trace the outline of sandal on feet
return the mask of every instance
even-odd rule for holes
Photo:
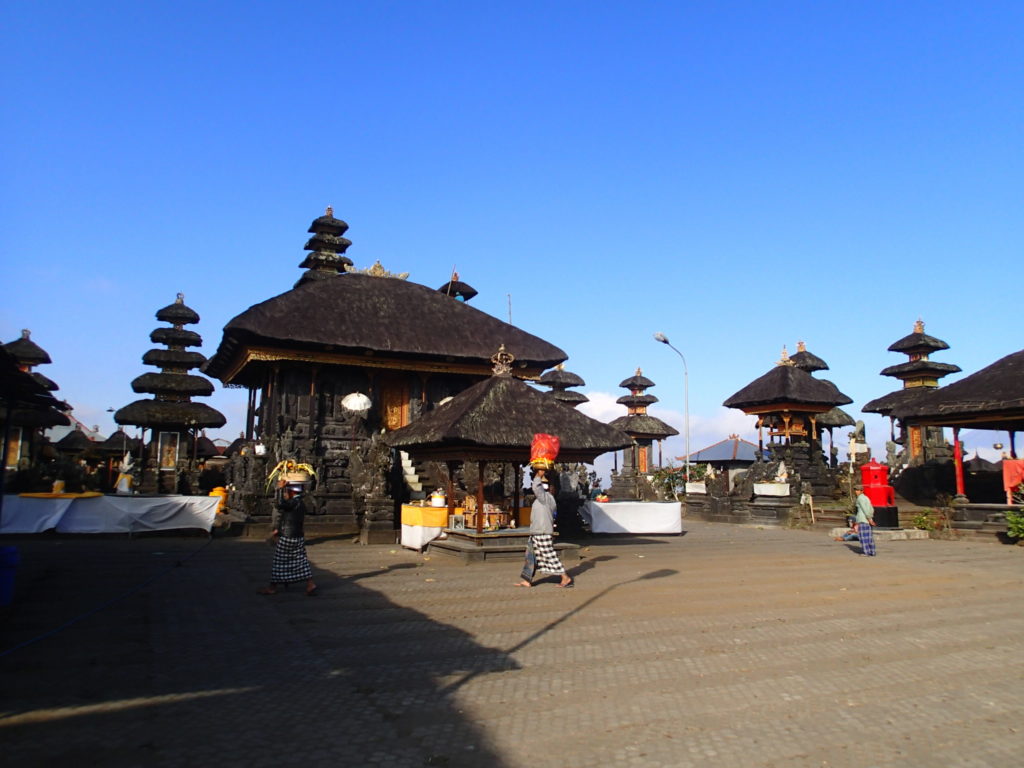
[[[258,594],[267,596],[277,594],[277,590],[269,587],[265,587],[257,591]]]
[[[574,580],[570,580],[569,582],[562,584],[561,582],[558,586],[561,588],[573,588],[575,584]]]
[[[517,582],[514,586],[519,587],[523,587],[528,588],[532,587],[532,584],[524,581],[519,581],[521,582]]]
[[[319,594],[319,590],[318,586],[315,586],[310,589],[306,589],[306,596],[316,596]]]

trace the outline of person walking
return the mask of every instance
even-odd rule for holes
[[[317,596],[318,588],[313,579],[311,566],[307,556],[304,538],[304,519],[307,512],[303,497],[304,487],[300,484],[287,484],[283,478],[277,482],[281,497],[276,505],[273,517],[273,528],[270,537],[275,543],[275,547],[271,570],[270,584],[258,592],[264,595],[272,595],[277,593],[279,585],[305,580],[306,596]]]
[[[574,581],[567,573],[558,556],[553,544],[554,522],[556,507],[557,482],[553,475],[549,481],[545,469],[534,469],[531,486],[535,499],[531,507],[530,537],[527,544],[526,559],[521,575],[521,580],[515,585],[522,587],[533,587],[532,581],[537,570],[550,574],[560,575],[559,588],[570,588],[574,586]]]
[[[876,551],[872,528],[875,524],[873,517],[873,506],[870,500],[864,493],[863,487],[859,485],[855,487],[856,495],[856,521],[858,537],[861,544],[862,556],[876,556]]]

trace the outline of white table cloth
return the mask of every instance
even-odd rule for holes
[[[592,532],[600,533],[682,534],[681,509],[679,502],[603,502],[587,501],[584,506],[584,515],[589,518]]]
[[[54,528],[61,533],[124,533],[148,531],[198,528],[211,531],[220,497],[170,495],[149,497],[105,496],[86,498],[36,498],[5,495],[0,523],[0,533],[37,533]]]
[[[421,551],[425,545],[432,541],[440,536],[444,529],[439,527],[401,524],[401,546],[410,548]]]

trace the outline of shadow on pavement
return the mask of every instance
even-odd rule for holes
[[[503,766],[503,761],[439,683],[442,678],[519,668],[506,652],[478,644],[468,633],[396,604],[358,582],[408,564],[342,578],[327,570],[316,570],[321,596],[306,598],[300,584],[271,597],[256,595],[270,568],[270,549],[258,542],[225,538],[197,547],[197,541],[29,542],[22,544],[16,602],[0,629],[0,741],[10,765],[137,765],[170,763],[186,765],[251,765],[258,764]]]

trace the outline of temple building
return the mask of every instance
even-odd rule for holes
[[[247,309],[227,323],[218,349],[203,369],[226,386],[245,388],[249,394],[243,446],[232,456],[229,472],[229,506],[257,516],[271,513],[266,478],[283,460],[310,465],[317,479],[307,503],[343,530],[359,531],[364,541],[394,541],[394,511],[409,495],[411,482],[435,487],[442,480],[428,467],[403,470],[401,454],[393,453],[380,436],[408,424],[443,401],[491,375],[491,357],[502,344],[515,356],[514,376],[531,380],[568,357],[560,348],[466,304],[476,292],[455,276],[439,290],[407,280],[408,273],[392,274],[379,263],[358,271],[345,253],[352,242],[343,237],[349,227],[330,210],[312,222],[305,250],[313,252],[299,265],[307,270],[293,288]],[[418,482],[409,474],[425,472]]]
[[[5,429],[8,436],[4,455],[5,459],[4,468],[13,470],[18,466],[36,461],[40,450],[45,442],[41,432],[49,427],[70,425],[70,419],[64,414],[71,409],[66,403],[56,401],[57,406],[43,408],[27,407],[21,403],[12,403],[10,411],[0,408],[0,423]],[[51,393],[58,391],[58,384],[34,369],[38,366],[52,363],[47,352],[32,340],[30,330],[24,329],[18,339],[2,345],[19,370],[25,373],[44,391]]]
[[[204,355],[186,348],[202,346],[200,334],[184,329],[184,325],[199,323],[199,314],[184,304],[184,295],[179,293],[174,303],[157,311],[156,318],[171,325],[157,328],[149,336],[153,343],[165,345],[166,349],[151,349],[144,354],[142,363],[160,368],[160,373],[143,373],[130,383],[134,392],[152,394],[153,398],[134,401],[115,412],[114,421],[120,425],[133,425],[141,428],[143,444],[146,428],[152,433],[145,457],[139,489],[145,493],[171,493],[193,490],[196,467],[196,445],[202,429],[222,427],[227,420],[220,412],[205,404],[192,402],[193,396],[210,396],[213,392],[213,385],[208,379],[187,372],[206,363]]]
[[[896,419],[892,414],[895,409],[910,406],[922,395],[939,388],[939,379],[961,371],[960,366],[929,360],[929,354],[950,348],[946,342],[925,333],[923,320],[918,319],[914,325],[912,333],[898,340],[888,347],[889,351],[907,355],[907,362],[883,368],[880,374],[902,380],[902,388],[869,402],[861,410],[865,412],[879,414],[889,417],[891,429],[890,440],[903,448],[893,462],[899,464],[919,465],[931,460],[948,461],[954,455],[941,426],[905,426],[900,420],[898,436],[895,430]]]
[[[619,386],[629,390],[629,394],[618,398],[616,402],[627,407],[627,414],[612,421],[610,425],[623,431],[633,439],[633,446],[624,450],[621,470],[613,472],[610,491],[612,500],[629,500],[649,496],[645,491],[646,481],[644,476],[651,471],[654,465],[652,453],[654,441],[658,441],[659,447],[658,467],[662,462],[660,451],[661,443],[665,438],[679,434],[678,430],[647,413],[647,408],[659,400],[645,391],[656,384],[642,374],[642,370],[638,367],[634,375],[620,382]]]
[[[574,408],[590,400],[580,392],[569,391],[569,387],[585,386],[585,381],[576,374],[565,370],[564,365],[560,364],[553,369],[543,374],[538,381],[540,385],[550,387],[549,395],[554,399]]]
[[[818,417],[852,401],[831,382],[816,378],[789,358],[784,346],[780,361],[769,372],[758,378],[724,401],[723,405],[757,417],[759,453],[767,460],[784,462],[788,471],[798,473],[802,482],[808,483],[810,491],[815,498],[831,498],[836,492],[836,481],[825,462],[821,444]],[[813,365],[817,371],[828,368],[819,357]],[[811,356],[809,352],[801,361],[804,365],[811,364]],[[767,426],[770,442],[766,447],[763,431]],[[794,492],[800,489],[791,483]]]

